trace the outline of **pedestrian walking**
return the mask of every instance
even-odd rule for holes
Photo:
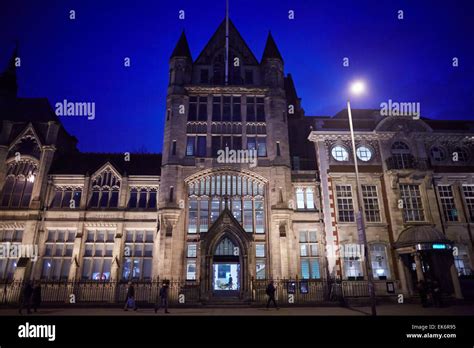
[[[20,302],[19,312],[20,316],[22,313],[22,311],[26,306],[27,310],[27,314],[31,314],[31,305],[33,290],[30,281],[26,281],[24,286],[22,290]]]
[[[275,293],[276,291],[273,280],[272,282],[271,280],[266,289],[266,293],[268,297],[266,308],[269,309],[270,302],[273,302],[274,305],[277,310],[279,310],[279,308],[276,302],[275,297]]]
[[[128,282],[128,287],[125,305],[124,307],[124,311],[128,311],[128,308],[133,308],[135,312],[138,309],[136,304],[135,297],[135,290],[133,285],[132,282]]]
[[[37,281],[33,283],[32,301],[32,305],[35,313],[36,313],[41,304],[41,285],[40,281]]]
[[[155,313],[163,307],[164,307],[165,311],[166,314],[170,313],[168,310],[168,303],[169,287],[169,283],[168,281],[164,281],[162,286],[159,292],[160,299],[160,303],[155,304]]]
[[[420,280],[417,285],[419,294],[420,295],[421,303],[423,307],[428,307],[428,302],[427,295],[428,295],[427,291],[427,287],[424,280]]]

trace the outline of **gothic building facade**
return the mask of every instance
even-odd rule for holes
[[[198,283],[203,301],[221,295],[244,299],[251,298],[252,281],[263,279],[300,279],[358,281],[365,279],[363,260],[341,258],[338,247],[345,243],[357,243],[357,228],[354,222],[354,179],[344,111],[331,118],[305,116],[290,74],[284,73],[284,61],[271,34],[267,39],[262,59],[256,58],[231,21],[223,21],[197,58],[193,59],[184,31],[169,59],[169,82],[164,117],[163,154],[116,154],[82,153],[77,150],[77,140],[66,131],[46,99],[18,98],[13,58],[0,80],[0,100],[2,120],[0,135],[0,243],[39,245],[39,259],[35,262],[26,258],[0,259],[0,279],[21,279],[105,281],[148,281],[152,279],[178,279]],[[413,282],[431,267],[450,274],[442,280],[447,291],[461,298],[458,274],[471,274],[474,193],[472,136],[474,124],[423,120],[385,119],[366,111],[356,121],[356,130],[362,164],[363,187],[370,260],[373,266],[379,296],[389,296],[397,292],[413,294]],[[431,243],[458,248],[455,258],[445,250],[417,250]],[[454,145],[462,160],[452,165],[449,153]],[[394,293],[385,286],[388,281],[394,284]]]

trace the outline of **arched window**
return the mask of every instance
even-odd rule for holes
[[[216,250],[214,255],[223,256],[235,256],[236,254],[235,252],[237,247],[228,237],[222,239],[216,247]]]
[[[391,150],[393,161],[392,159],[395,169],[408,169],[413,161],[413,157],[410,153],[410,148],[405,143],[400,141],[397,141],[392,144]]]
[[[188,183],[188,195],[189,199],[188,210],[188,233],[198,233],[207,232],[208,228],[216,221],[223,210],[227,208],[247,232],[265,233],[266,228],[265,217],[264,198],[265,184],[258,179],[245,175],[228,172],[223,172],[194,179]]]
[[[37,176],[37,165],[32,161],[25,160],[17,162],[15,161],[7,165],[7,176],[2,190],[0,202],[2,207],[20,208],[27,208],[30,203],[33,186]]]
[[[114,208],[118,206],[119,195],[120,187],[120,180],[110,169],[106,169],[101,173],[96,176],[92,179],[92,194],[89,203],[89,208]]]

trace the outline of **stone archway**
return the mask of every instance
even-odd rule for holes
[[[253,262],[250,256],[251,237],[244,230],[228,209],[224,209],[220,216],[206,233],[201,234],[201,263],[200,267],[201,291],[201,300],[208,301],[216,297],[215,270],[215,264],[222,263],[238,265],[239,271],[238,278],[233,281],[239,281],[238,285],[228,289],[232,291],[228,295],[235,297],[236,300],[245,300],[250,298],[250,280],[249,267]],[[230,256],[228,252],[223,255],[216,255],[216,251],[224,240],[228,240],[231,244],[233,249]],[[235,275],[235,270],[231,272]]]

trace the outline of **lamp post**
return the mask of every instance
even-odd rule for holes
[[[368,259],[369,252],[365,229],[365,221],[364,206],[362,192],[362,187],[360,183],[359,176],[358,162],[355,141],[350,101],[348,98],[347,104],[349,124],[350,126],[350,132],[354,162],[356,182],[356,190],[358,207],[358,211],[356,217],[359,243],[363,245],[364,249],[364,255],[365,273],[367,274],[367,278],[369,290],[369,294],[371,303],[371,312],[372,316],[376,316],[376,306],[375,291],[373,279],[371,260]],[[356,81],[351,85],[350,90],[352,95],[361,95],[365,90],[365,84],[361,81]]]

